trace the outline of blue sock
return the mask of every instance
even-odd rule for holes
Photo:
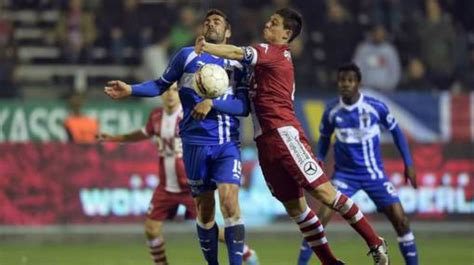
[[[241,221],[230,221],[229,219],[225,219],[226,225],[224,232],[225,234],[225,239],[227,247],[229,261],[229,265],[241,265],[243,261],[243,254],[245,234],[245,228]]]
[[[204,256],[209,265],[218,265],[218,227],[216,223],[211,229],[205,229],[203,225],[201,225],[197,221],[197,229],[200,245]]]
[[[300,251],[298,259],[298,265],[307,265],[313,254],[313,250],[312,249],[309,245],[306,240],[303,240],[300,249]]]
[[[414,236],[412,232],[410,232],[402,236],[397,238],[399,243],[399,247],[402,254],[404,258],[406,265],[418,265],[418,257],[416,245]]]

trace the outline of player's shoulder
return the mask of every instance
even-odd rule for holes
[[[326,111],[330,112],[331,111],[335,109],[335,108],[339,106],[340,101],[339,98],[332,98],[327,101],[326,102],[325,107]]]
[[[193,46],[187,46],[182,48],[176,52],[176,56],[182,59],[186,59],[187,58],[191,55],[195,54]],[[197,54],[196,55],[197,57]]]
[[[163,108],[159,107],[155,107],[157,108],[152,109],[150,113],[150,116],[153,117],[161,116],[163,112]]]
[[[251,46],[260,52],[262,53],[268,54],[275,51],[280,49],[280,47],[278,45],[266,43],[258,43]]]
[[[363,102],[371,106],[377,110],[383,110],[388,109],[385,103],[379,99],[376,98],[371,96],[364,95]]]
[[[189,54],[193,52],[194,52],[194,46],[188,46],[181,48],[179,52],[185,54]]]

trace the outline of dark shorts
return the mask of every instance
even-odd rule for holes
[[[173,193],[160,189],[156,189],[153,195],[147,214],[147,218],[157,221],[161,221],[173,219],[176,215],[179,206],[182,205],[186,207],[185,219],[195,219],[197,215],[196,214],[196,209],[194,201],[190,193]]]
[[[361,175],[349,174],[341,172],[335,172],[332,181],[333,185],[340,191],[347,196],[351,197],[360,190],[363,190],[375,204],[380,212],[382,209],[395,203],[400,203],[397,191],[393,184],[389,180],[386,176],[382,179],[373,179],[368,175]]]
[[[195,145],[183,144],[183,158],[185,165],[189,185],[193,196],[197,196],[204,192],[217,189],[217,184],[225,183],[228,184],[235,184],[240,186],[241,182],[241,161],[239,144],[234,142],[229,142],[219,145]]]
[[[303,196],[303,189],[312,190],[318,186],[328,181],[323,171],[319,165],[303,132],[291,126],[286,126],[274,130],[258,137],[256,141],[259,155],[259,160],[262,171],[267,184],[272,193],[279,201],[284,202],[297,199]]]

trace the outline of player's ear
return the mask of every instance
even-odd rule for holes
[[[228,39],[231,37],[231,32],[230,28],[227,28],[225,31],[225,38]]]
[[[283,39],[288,42],[289,42],[290,39],[292,35],[292,30],[285,30],[285,35],[284,33]]]

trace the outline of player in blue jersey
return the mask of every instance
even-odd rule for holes
[[[385,104],[374,98],[365,95],[359,91],[361,76],[359,68],[354,64],[348,64],[338,68],[337,79],[338,90],[340,97],[330,102],[324,112],[320,128],[320,135],[317,156],[323,162],[329,150],[331,134],[335,133],[336,139],[334,146],[335,170],[332,181],[339,191],[350,197],[360,190],[364,190],[374,202],[379,210],[384,213],[391,222],[398,236],[399,247],[407,265],[418,265],[418,260],[417,250],[413,233],[411,232],[408,219],[401,204],[395,188],[384,173],[379,143],[380,139],[380,126],[389,130],[393,137],[396,146],[402,155],[405,166],[405,177],[415,189],[417,187],[416,176],[407,142],[395,119]],[[303,242],[299,258],[298,265],[307,265],[312,253],[306,242]],[[332,215],[331,209],[323,205],[318,212],[321,221],[324,226],[328,223]]]
[[[245,231],[243,222],[241,218],[238,200],[238,194],[241,181],[241,163],[239,145],[239,119],[235,116],[247,116],[249,112],[248,91],[248,85],[245,81],[247,75],[246,70],[239,62],[221,58],[207,54],[197,55],[194,51],[194,47],[186,47],[177,52],[172,59],[164,73],[159,79],[134,85],[129,85],[121,81],[109,81],[104,90],[106,94],[115,99],[131,96],[144,97],[151,97],[160,95],[166,91],[174,82],[178,82],[179,94],[183,109],[183,118],[179,125],[180,134],[183,144],[183,158],[191,191],[196,203],[197,211],[197,231],[202,251],[206,260],[209,265],[218,265],[217,245],[218,237],[218,228],[214,218],[215,210],[214,190],[218,190],[221,210],[225,223],[224,233],[228,252],[229,264],[234,265],[242,264]],[[224,95],[214,100],[200,98],[193,89],[192,81],[195,73],[201,66],[208,63],[219,64],[229,73],[231,89]],[[224,13],[218,10],[212,9],[206,15],[203,25],[203,34],[208,42],[217,43],[226,43],[231,34],[229,21]]]

